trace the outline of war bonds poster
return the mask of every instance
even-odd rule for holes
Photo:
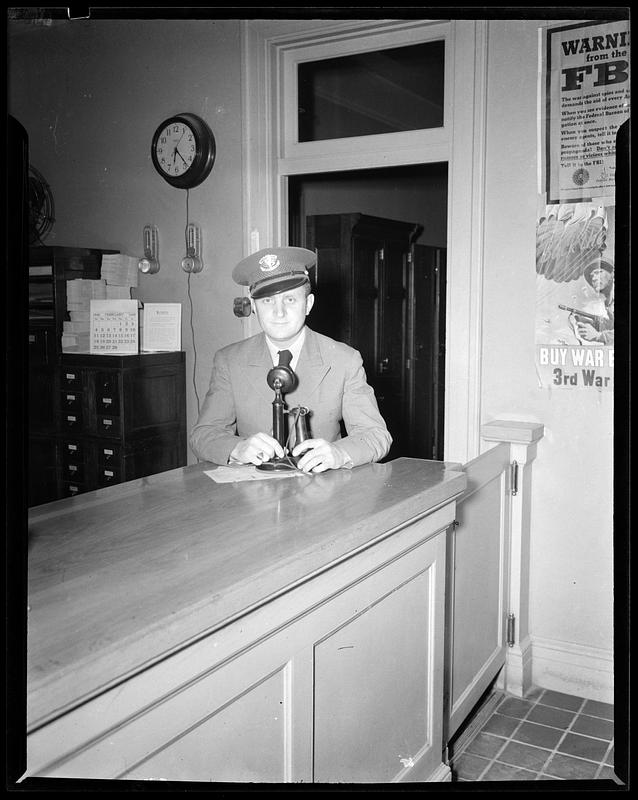
[[[615,208],[586,203],[548,204],[537,223],[536,261],[536,364],[540,386],[544,387],[573,388],[608,391],[613,389],[614,361],[614,250]]]

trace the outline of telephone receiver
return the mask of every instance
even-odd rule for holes
[[[293,430],[295,434],[295,445],[309,438],[307,418],[309,414],[309,409],[303,406],[296,407],[290,410],[286,409],[283,395],[295,389],[298,385],[298,377],[290,367],[278,365],[270,369],[266,378],[267,384],[276,393],[272,404],[273,424],[273,436],[285,451],[291,440]],[[283,458],[275,456],[268,461],[258,465],[257,469],[264,471],[289,471],[297,469],[296,459],[286,453]],[[290,429],[290,434],[286,437],[285,415],[293,419]]]

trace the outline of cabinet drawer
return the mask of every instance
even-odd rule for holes
[[[99,465],[110,468],[115,464],[119,463],[121,452],[120,446],[115,444],[107,443],[98,443],[97,448],[97,458]]]
[[[62,458],[71,461],[83,461],[84,455],[84,446],[82,440],[64,440],[62,446]]]
[[[99,465],[97,477],[98,485],[102,487],[113,484],[121,483],[121,472],[118,466],[114,465],[110,466]]]
[[[95,376],[95,388],[96,410],[98,415],[116,416],[120,414],[119,401],[119,377],[116,373],[102,372],[98,372]]]
[[[84,463],[76,460],[63,460],[63,480],[74,482],[84,482],[85,478],[84,471]]]
[[[80,431],[82,428],[83,422],[81,409],[76,411],[61,411],[61,426],[63,430],[69,430]]]
[[[62,495],[65,497],[71,497],[82,493],[86,490],[83,484],[79,482],[72,481],[70,482],[63,482],[62,487]]]
[[[74,390],[79,391],[82,387],[82,375],[81,371],[70,368],[63,368],[61,371],[61,387],[65,390]]]
[[[98,415],[116,416],[120,414],[119,405],[119,399],[117,394],[100,394],[96,396],[96,410]]]
[[[74,413],[79,412],[81,415],[82,405],[82,393],[68,390],[61,392],[61,403],[60,408],[62,413],[66,414],[70,412]]]
[[[118,437],[121,432],[121,426],[119,417],[110,415],[111,416],[98,416],[96,421],[98,435],[103,436],[111,436]]]

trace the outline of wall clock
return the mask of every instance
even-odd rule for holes
[[[216,155],[216,145],[214,135],[206,122],[195,114],[181,113],[167,119],[159,125],[152,139],[151,152],[153,164],[161,176],[172,186],[176,188],[189,189],[199,185],[209,174],[214,164]]]

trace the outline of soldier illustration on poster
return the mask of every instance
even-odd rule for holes
[[[544,387],[582,388],[613,390],[614,342],[614,230],[615,208],[586,203],[547,205],[537,224],[536,263],[536,355],[539,384]]]

